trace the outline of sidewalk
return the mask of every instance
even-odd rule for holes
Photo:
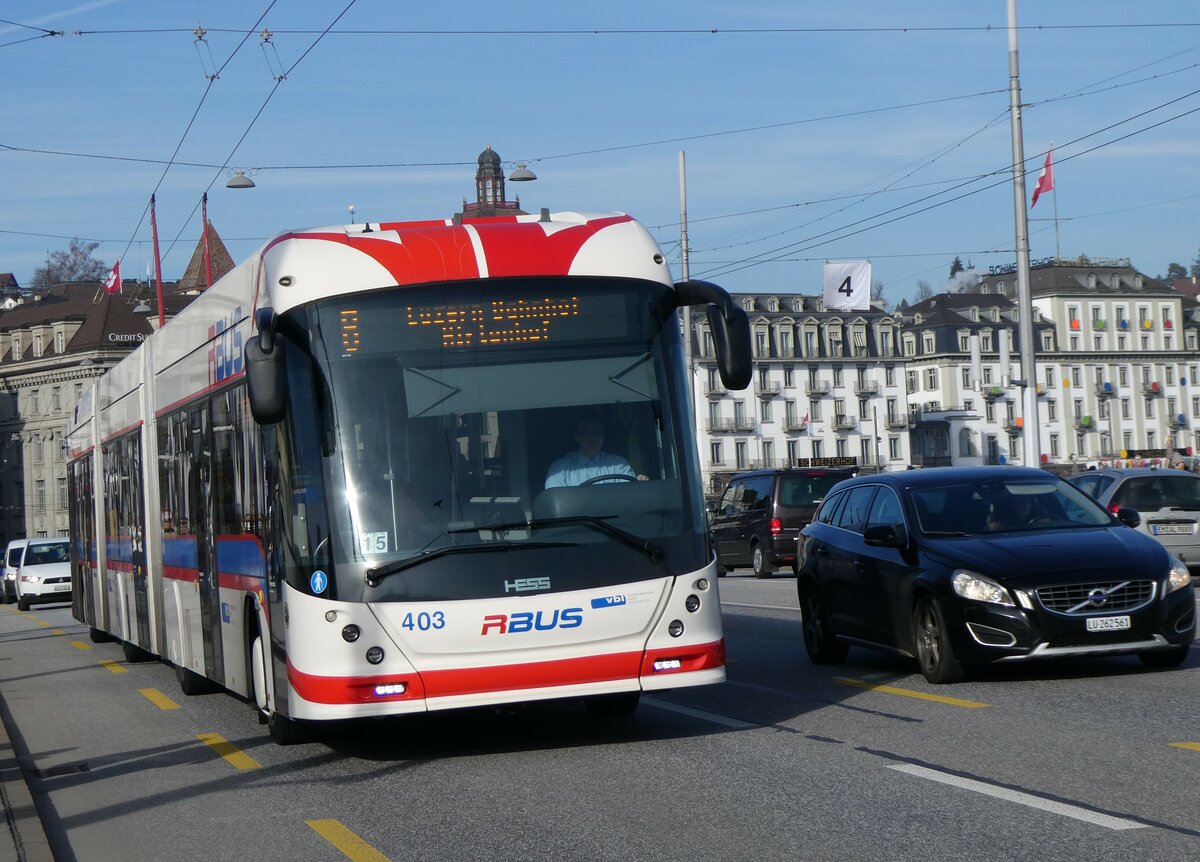
[[[31,794],[22,772],[17,752],[13,749],[7,726],[0,720],[0,800],[3,804],[4,816],[3,830],[0,834],[0,862],[53,862],[53,856]]]

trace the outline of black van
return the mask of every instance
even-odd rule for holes
[[[817,506],[835,484],[856,474],[854,469],[828,468],[793,468],[781,470],[761,470],[734,475],[712,514],[712,529],[719,573],[748,564],[758,578],[770,577],[777,568],[788,567],[795,573],[797,568],[797,541],[800,530],[811,521]]]

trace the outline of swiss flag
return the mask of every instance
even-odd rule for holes
[[[105,279],[103,286],[105,291],[110,294],[117,293],[120,289],[121,285],[120,268],[120,262],[118,259],[109,274]]]
[[[1054,186],[1052,162],[1052,156],[1053,148],[1051,147],[1047,153],[1044,165],[1039,176],[1037,185],[1034,191],[1031,203],[1031,209],[1035,206],[1040,195],[1045,192],[1052,190]]]

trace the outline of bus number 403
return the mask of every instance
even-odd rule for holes
[[[431,612],[407,613],[401,625],[404,628],[410,630],[428,631],[432,629],[439,630],[445,628],[445,616],[443,611]]]

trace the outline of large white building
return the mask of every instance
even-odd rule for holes
[[[716,493],[737,471],[822,463],[854,463],[864,470],[891,470],[922,466],[1024,463],[1022,435],[1037,432],[1042,465],[1066,472],[1100,460],[1165,460],[1200,452],[1200,309],[1195,300],[1133,269],[1128,260],[1046,260],[1030,271],[1036,380],[1023,381],[1015,267],[996,268],[970,293],[945,293],[895,312],[825,310],[819,296],[788,294],[735,295],[751,321],[755,369],[752,385],[742,392],[727,392],[720,383],[706,320],[693,321],[695,414],[706,487]],[[1025,386],[1037,389],[1037,417],[1024,416]]]

